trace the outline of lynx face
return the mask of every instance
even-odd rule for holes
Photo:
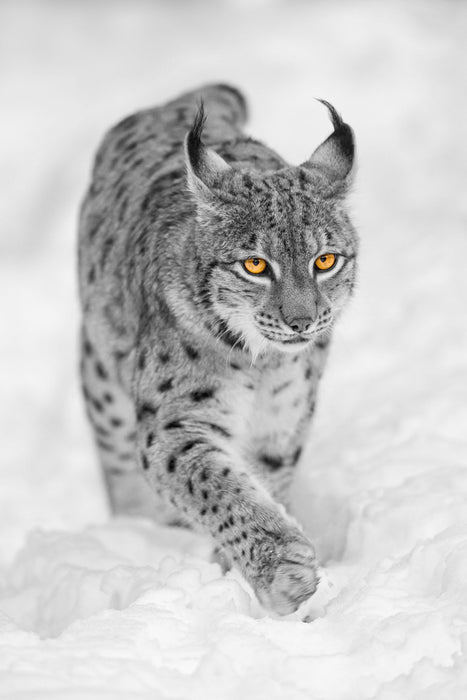
[[[269,173],[246,173],[231,167],[215,152],[206,149],[193,159],[195,166],[188,169],[189,181],[198,205],[198,252],[205,266],[203,295],[208,299],[224,333],[231,334],[232,344],[247,345],[255,357],[272,346],[280,350],[296,352],[326,335],[353,290],[356,269],[357,237],[346,213],[343,198],[348,171],[338,177],[329,167],[322,167],[312,159],[300,167],[289,167]]]

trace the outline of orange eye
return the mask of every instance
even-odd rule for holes
[[[261,258],[250,258],[245,260],[243,264],[247,271],[253,274],[259,274],[263,272],[266,268],[267,264],[265,260]]]
[[[335,264],[336,260],[336,256],[333,254],[325,254],[316,259],[315,265],[319,270],[324,271],[331,269]]]

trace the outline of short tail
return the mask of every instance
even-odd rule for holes
[[[173,109],[175,118],[178,114],[182,114],[181,121],[185,126],[190,127],[201,104],[203,104],[208,120],[208,126],[219,119],[228,123],[237,128],[241,128],[247,120],[247,103],[241,92],[235,87],[225,84],[209,84],[183,94],[174,100],[165,105],[165,111]]]
[[[239,126],[243,126],[248,118],[248,107],[247,102],[243,94],[236,87],[226,84],[214,84],[206,86],[205,90],[209,93],[212,91],[217,101],[224,105],[228,109],[232,116],[232,121]],[[205,104],[208,102],[205,99]]]

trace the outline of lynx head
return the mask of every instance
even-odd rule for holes
[[[324,338],[353,290],[356,269],[357,237],[346,211],[345,201],[354,165],[354,141],[352,131],[329,103],[322,101],[329,111],[335,130],[314,152],[309,159],[299,166],[264,171],[231,166],[217,153],[203,144],[202,135],[205,119],[202,105],[186,141],[187,181],[197,206],[196,258],[199,262],[197,283],[200,295],[212,312],[219,337],[231,344],[249,348],[254,357],[273,348],[294,352]],[[263,146],[264,162],[268,157],[275,156]]]

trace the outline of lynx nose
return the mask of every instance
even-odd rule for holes
[[[309,329],[313,322],[313,318],[309,317],[302,317],[300,318],[296,318],[291,320],[288,324],[292,330],[298,333],[304,333]]]

